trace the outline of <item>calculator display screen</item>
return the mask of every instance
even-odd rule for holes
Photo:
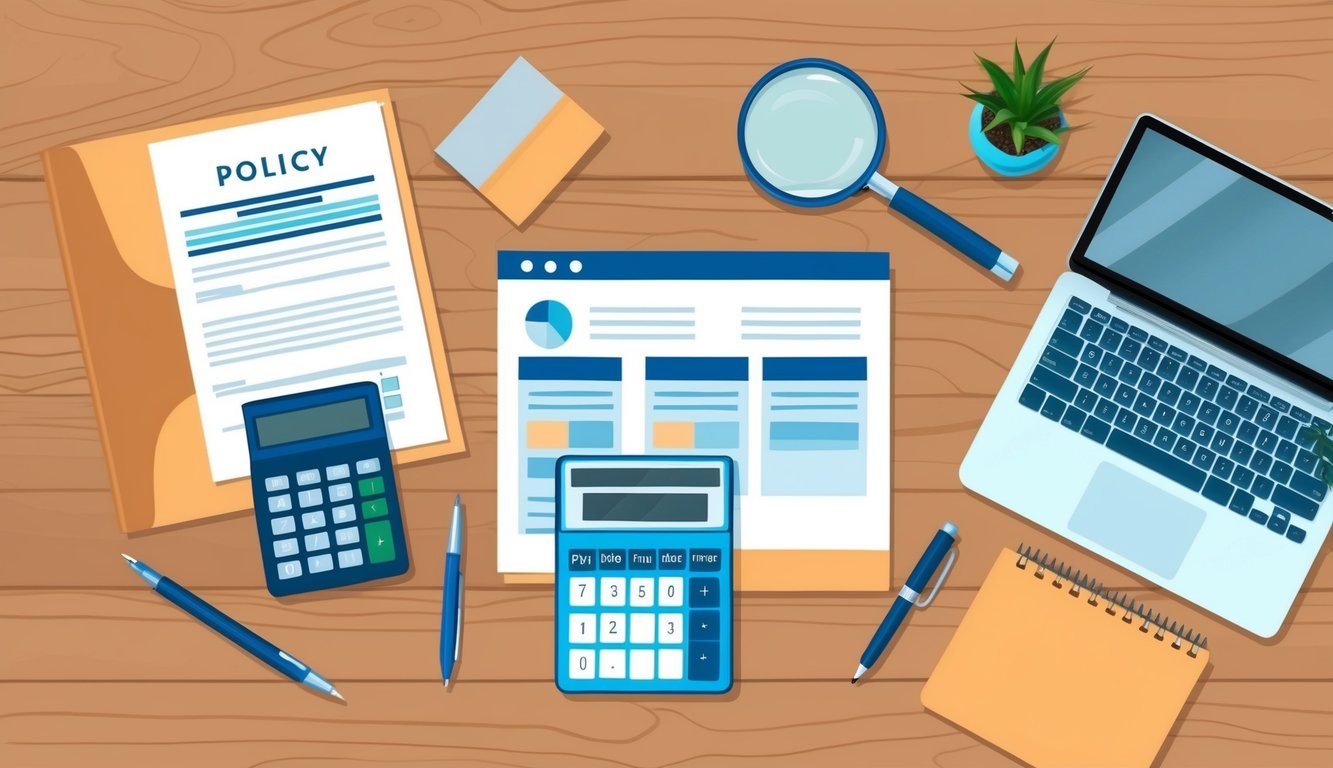
[[[564,461],[563,477],[562,523],[566,529],[658,530],[716,528],[724,525],[723,513],[729,486],[726,466],[715,461],[675,460],[669,458],[647,457],[630,461],[579,457]]]
[[[305,440],[367,429],[371,426],[370,417],[365,398],[358,398],[260,417],[254,420],[256,433],[259,447],[264,448]]]
[[[706,522],[708,518],[708,493],[584,493],[583,498],[583,520],[595,521],[644,522]]]

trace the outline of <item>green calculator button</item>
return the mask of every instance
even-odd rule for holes
[[[368,552],[368,559],[371,564],[394,561],[395,557],[395,552],[391,527],[388,521],[369,522],[364,526],[365,540]]]
[[[383,517],[388,514],[387,501],[384,497],[363,502],[361,505],[363,519],[369,519]]]
[[[383,477],[377,476],[359,480],[358,485],[358,489],[361,496],[370,496],[379,495],[384,493]]]

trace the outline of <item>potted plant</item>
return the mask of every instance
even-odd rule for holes
[[[992,61],[978,55],[979,62],[990,78],[992,90],[983,92],[964,85],[970,93],[962,95],[976,103],[970,117],[968,130],[972,148],[980,160],[998,174],[1013,177],[1023,176],[1036,172],[1051,162],[1059,150],[1060,136],[1069,129],[1059,105],[1061,97],[1087,73],[1086,69],[1048,83],[1042,83],[1047,58],[1054,40],[1034,58],[1031,67],[1026,69],[1016,41],[1014,47],[1012,76]]]

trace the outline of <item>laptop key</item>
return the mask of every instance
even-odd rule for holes
[[[1153,445],[1158,448],[1165,451],[1170,451],[1176,440],[1176,435],[1166,429],[1159,429],[1152,441]]]
[[[1250,494],[1242,490],[1238,490],[1233,495],[1228,505],[1230,509],[1238,514],[1249,514],[1253,507],[1254,497]]]
[[[1232,474],[1230,481],[1241,490],[1248,490],[1255,479],[1255,473],[1251,470],[1243,466],[1238,466]]]
[[[1091,318],[1087,318],[1078,334],[1082,340],[1095,344],[1100,338],[1102,334],[1104,326],[1100,323]]]
[[[1172,430],[1183,436],[1187,436],[1191,434],[1195,424],[1195,420],[1182,412],[1177,414],[1175,419],[1171,426]]]
[[[1185,438],[1179,438],[1172,450],[1173,455],[1185,461],[1189,461],[1192,457],[1197,446],[1192,442]]]
[[[1192,369],[1200,373],[1207,371],[1207,363],[1200,358],[1194,355],[1190,355],[1187,361],[1187,365]]]
[[[1153,421],[1162,426],[1169,427],[1174,423],[1176,415],[1176,410],[1163,403],[1158,403],[1155,411],[1152,417]]]
[[[1148,340],[1148,336],[1147,332],[1140,328],[1135,326],[1131,326],[1128,333],[1129,338],[1141,343],[1146,343]]]
[[[1093,387],[1098,376],[1096,369],[1091,366],[1081,363],[1073,378],[1075,382],[1084,387],[1091,388]]]
[[[1084,343],[1080,339],[1072,334],[1060,329],[1056,329],[1052,335],[1050,340],[1049,345],[1059,350],[1072,357],[1077,356],[1082,349]]]
[[[1295,437],[1293,438],[1296,444],[1303,448],[1310,448],[1314,443],[1314,438],[1312,433],[1317,429],[1313,427],[1305,427],[1298,431]]]
[[[1086,413],[1073,406],[1066,408],[1063,416],[1060,421],[1061,425],[1071,430],[1076,431],[1080,430],[1086,417]]]
[[[1216,477],[1209,477],[1202,488],[1202,493],[1205,497],[1214,502],[1223,506],[1227,506],[1230,500],[1233,490],[1232,486],[1226,482]]]
[[[1117,317],[1113,317],[1110,322],[1110,327],[1114,330],[1122,334],[1126,333],[1128,330],[1128,323],[1124,320]]]
[[[1132,406],[1139,395],[1137,391],[1131,386],[1126,384],[1122,384],[1114,391],[1114,398],[1117,404],[1124,407],[1128,407]]]
[[[1123,335],[1109,328],[1102,335],[1099,345],[1105,350],[1112,353],[1116,353],[1120,346],[1123,340]]]
[[[1117,429],[1112,432],[1106,443],[1107,447],[1125,457],[1197,492],[1203,487],[1206,475],[1203,471],[1128,434]]]
[[[1088,417],[1085,421],[1081,430],[1080,434],[1093,440],[1098,443],[1103,443],[1109,435],[1111,431],[1111,425],[1107,422],[1095,417]]]
[[[1091,312],[1091,318],[1102,324],[1110,323],[1111,317],[1105,310],[1099,308],[1093,308]]]
[[[1240,397],[1236,410],[1244,419],[1252,419],[1257,411],[1259,404],[1257,401],[1247,395]]]
[[[1137,418],[1130,409],[1125,408],[1120,410],[1115,419],[1114,423],[1117,428],[1128,432],[1132,431],[1137,421]]]
[[[1083,363],[1095,366],[1099,364],[1103,354],[1103,350],[1099,347],[1089,343],[1080,354],[1078,359]]]
[[[1229,409],[1235,409],[1239,398],[1239,393],[1231,387],[1223,386],[1215,399],[1217,403],[1223,407]]]
[[[1071,297],[1068,303],[1068,307],[1081,314],[1086,314],[1091,310],[1091,305],[1087,302],[1077,297]]]
[[[1264,526],[1268,521],[1268,514],[1258,509],[1251,509],[1248,516],[1250,520]]]
[[[1164,381],[1174,381],[1180,369],[1180,363],[1176,360],[1169,357],[1163,359],[1157,369],[1157,373]]]
[[[1072,333],[1077,333],[1081,325],[1082,319],[1080,314],[1071,309],[1066,309],[1061,318],[1058,324],[1059,328]]]
[[[1261,402],[1268,402],[1271,398],[1271,394],[1256,385],[1251,384],[1246,390],[1246,394],[1255,399]]]
[[[1053,395],[1047,396],[1047,398],[1040,411],[1041,415],[1054,421],[1058,421],[1063,415],[1066,405]]]
[[[1200,421],[1196,423],[1190,436],[1190,438],[1200,445],[1208,445],[1211,441],[1215,431],[1210,427]]]
[[[1257,476],[1252,484],[1250,490],[1257,498],[1265,500],[1269,498],[1275,486],[1273,480],[1267,477],[1261,476]]]
[[[1096,406],[1098,399],[1097,395],[1089,389],[1081,389],[1076,397],[1073,404],[1078,408],[1086,412],[1091,412]]]
[[[1103,397],[1111,398],[1117,390],[1116,380],[1112,377],[1102,374],[1097,376],[1097,381],[1094,386],[1094,390]]]
[[[1167,382],[1162,385],[1158,393],[1158,398],[1167,404],[1173,406],[1177,403],[1182,392],[1180,387],[1173,383]]]
[[[1227,375],[1222,369],[1215,365],[1209,365],[1207,367],[1205,373],[1206,376],[1219,382],[1225,382]]]
[[[1228,435],[1234,435],[1238,428],[1240,422],[1238,417],[1232,411],[1223,411],[1218,418],[1216,424],[1218,431]]]
[[[1212,403],[1203,403],[1200,407],[1197,416],[1198,420],[1202,423],[1210,425],[1214,424],[1220,413],[1221,409],[1216,405]]]
[[[1159,352],[1163,353],[1167,352],[1169,345],[1165,340],[1155,336],[1150,336],[1148,343],[1151,348]]]
[[[1297,406],[1293,406],[1289,414],[1299,422],[1305,424],[1309,424],[1312,419],[1312,414],[1305,410]]]
[[[1037,366],[1030,378],[1030,382],[1045,391],[1063,400],[1072,400],[1077,393],[1078,386],[1071,381],[1062,377],[1050,369],[1043,366]]]
[[[1279,509],[1274,509],[1270,516],[1267,524],[1267,528],[1275,533],[1282,534],[1286,531],[1290,521],[1290,516],[1286,511]]]
[[[1176,383],[1186,392],[1193,391],[1200,379],[1200,373],[1192,368],[1183,368],[1180,372],[1176,379]]]
[[[1201,470],[1206,470],[1210,469],[1217,455],[1204,446],[1200,446],[1196,451],[1193,459],[1191,460],[1191,464]]]
[[[1251,422],[1242,422],[1236,436],[1239,440],[1253,444],[1258,436],[1259,430],[1257,426]]]
[[[1106,422],[1113,422],[1119,409],[1112,401],[1101,398],[1093,412],[1096,417]]]
[[[1204,399],[1211,400],[1215,398],[1221,387],[1218,382],[1210,378],[1202,378],[1194,390]]]
[[[1155,371],[1161,359],[1161,353],[1150,347],[1142,350],[1139,356],[1137,363],[1147,371]]]
[[[1211,471],[1215,475],[1224,479],[1228,479],[1235,467],[1234,462],[1224,456],[1223,454],[1219,453]]]
[[[1123,382],[1132,386],[1136,386],[1140,379],[1143,371],[1140,367],[1133,363],[1125,363],[1122,367],[1118,377]]]
[[[1254,444],[1260,449],[1269,453],[1273,453],[1276,449],[1280,442],[1279,438],[1271,432],[1261,430]]]
[[[1317,503],[1297,493],[1285,485],[1276,485],[1270,498],[1274,504],[1308,520],[1313,520],[1318,508]]]
[[[1281,437],[1288,439],[1293,438],[1299,425],[1297,421],[1289,416],[1284,415],[1280,417],[1275,432]]]
[[[1141,392],[1137,397],[1133,405],[1133,410],[1139,415],[1145,417],[1151,417],[1155,411],[1156,405],[1156,401]]]
[[[1284,463],[1275,463],[1269,472],[1269,476],[1277,483],[1287,483],[1293,475],[1293,470],[1291,465]]]
[[[1301,472],[1296,472],[1290,480],[1290,487],[1299,493],[1317,502],[1323,500],[1327,491],[1327,484],[1323,481]]]
[[[1138,421],[1134,429],[1133,435],[1143,441],[1151,441],[1156,434],[1157,428],[1151,421],[1145,418]]]
[[[1234,438],[1220,433],[1215,433],[1209,446],[1220,455],[1225,455],[1229,453],[1234,442]]]
[[[1235,442],[1230,453],[1230,457],[1239,464],[1244,465],[1248,464],[1254,451],[1252,447],[1247,444],[1240,442]],[[1262,456],[1267,454],[1258,454]]]
[[[1120,348],[1118,354],[1123,358],[1129,361],[1133,361],[1137,359],[1142,349],[1142,343],[1131,338],[1126,338]]]
[[[1155,396],[1162,383],[1161,378],[1151,373],[1145,373],[1141,378],[1138,387],[1141,391],[1150,396]]]
[[[1248,383],[1236,376],[1228,374],[1226,381],[1227,385],[1228,386],[1241,392],[1245,392],[1248,387]]]
[[[1072,376],[1076,369],[1078,364],[1074,358],[1061,352],[1053,347],[1048,346],[1044,351],[1039,361],[1043,365],[1066,377]]]
[[[1274,395],[1269,402],[1270,407],[1271,407],[1280,413],[1287,413],[1291,408],[1290,403]]]
[[[1271,430],[1275,429],[1279,416],[1275,410],[1268,406],[1261,406],[1254,419],[1261,427]]]
[[[1297,445],[1284,439],[1279,445],[1274,454],[1277,460],[1287,463],[1293,463],[1297,453]]]
[[[1028,383],[1020,395],[1019,402],[1026,407],[1037,411],[1041,406],[1045,399],[1046,393],[1034,385]]]
[[[1292,525],[1287,528],[1286,534],[1286,538],[1296,543],[1302,543],[1305,538],[1305,531],[1297,526]]]
[[[1099,370],[1111,376],[1116,376],[1119,372],[1122,366],[1123,362],[1120,358],[1111,354],[1103,355]]]
[[[1261,474],[1267,474],[1273,461],[1272,457],[1265,453],[1256,451],[1249,463],[1252,469]]]
[[[1196,413],[1198,408],[1201,403],[1200,397],[1194,393],[1186,392],[1180,398],[1176,407],[1182,412],[1192,416]]]
[[[1173,345],[1169,347],[1167,352],[1168,356],[1173,359],[1183,363],[1188,359],[1187,353],[1182,349]]]

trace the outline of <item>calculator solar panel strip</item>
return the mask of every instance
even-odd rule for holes
[[[245,403],[242,407],[246,427],[257,528],[268,590],[278,597],[401,575],[408,570],[409,562],[379,388],[372,382],[360,382]]]
[[[733,521],[734,465],[729,457],[564,456],[557,461],[555,659],[557,688],[566,693],[718,694],[731,690],[733,662]]]

